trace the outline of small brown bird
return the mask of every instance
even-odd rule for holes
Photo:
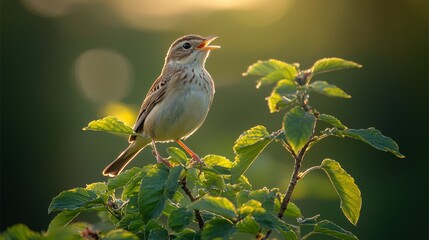
[[[170,166],[169,162],[161,157],[156,147],[155,142],[163,142],[176,141],[191,157],[195,161],[201,163],[201,159],[181,141],[184,140],[191,135],[201,126],[205,119],[211,106],[213,100],[215,89],[212,78],[205,68],[205,63],[210,51],[220,48],[220,46],[209,45],[217,36],[204,37],[197,35],[186,35],[176,40],[170,47],[167,54],[163,68],[160,75],[151,86],[143,102],[135,124],[133,130],[144,136],[131,136],[129,139],[129,146],[110,164],[103,170],[103,175],[112,177],[118,175],[133,158],[146,146],[151,143],[158,162],[162,162]]]

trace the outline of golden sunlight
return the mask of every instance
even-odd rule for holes
[[[180,28],[180,23],[183,23],[182,19],[190,15],[195,16],[204,16],[210,12],[222,10],[241,11],[242,18],[238,17],[240,21],[246,22],[250,21],[249,25],[256,26],[261,26],[275,22],[286,13],[288,7],[293,0],[240,0],[230,1],[226,0],[212,1],[189,0],[175,1],[168,0],[148,1],[126,1],[110,0],[107,1],[110,6],[127,25],[138,28],[147,29],[157,29]]]
[[[134,106],[129,106],[125,104],[118,102],[110,102],[103,106],[100,111],[100,115],[101,117],[106,116],[113,116],[117,118],[125,123],[130,126],[133,126],[134,123],[136,118],[138,109]]]

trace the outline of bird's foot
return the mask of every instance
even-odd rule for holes
[[[156,158],[157,159],[157,163],[162,163],[171,168],[172,166],[172,165],[168,160],[163,158],[159,155],[157,153],[154,149],[152,152],[152,153]]]

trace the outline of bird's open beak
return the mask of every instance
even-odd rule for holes
[[[218,38],[218,36],[208,36],[210,37],[206,37],[205,40],[195,49],[202,50],[213,50],[218,49],[221,47],[219,46],[213,45],[209,45],[211,42]]]

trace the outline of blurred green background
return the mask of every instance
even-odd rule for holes
[[[322,219],[328,219],[353,232],[361,239],[428,239],[428,3],[420,0],[360,1],[328,0],[323,1],[297,0],[174,1],[116,0],[22,0],[1,1],[1,231],[16,223],[24,223],[34,230],[46,230],[51,218],[47,211],[50,200],[61,191],[105,179],[100,172],[127,144],[125,138],[102,133],[84,132],[80,129],[90,121],[114,113],[132,125],[135,113],[152,82],[159,74],[167,50],[172,41],[184,34],[220,35],[216,43],[222,46],[221,50],[213,52],[206,65],[217,85],[215,100],[206,122],[186,143],[202,156],[211,153],[233,158],[232,144],[242,132],[259,123],[274,131],[281,127],[282,113],[270,114],[265,99],[271,88],[256,90],[254,79],[240,76],[256,60],[274,58],[289,62],[299,62],[304,69],[320,58],[335,56],[362,63],[364,68],[321,75],[318,79],[330,81],[352,95],[353,99],[310,98],[311,104],[321,112],[334,115],[353,128],[375,127],[396,140],[407,159],[397,159],[393,155],[375,150],[360,142],[332,138],[314,147],[304,161],[304,168],[319,164],[325,156],[337,160],[355,179],[362,192],[363,204],[360,220],[356,228],[347,221],[339,208],[339,201],[326,176],[313,172],[299,183],[292,199],[307,217],[320,213]],[[285,191],[291,173],[292,161],[279,144],[271,144],[246,173],[255,187],[278,187]],[[132,164],[140,166],[155,160],[147,148]],[[158,147],[164,152],[165,148],[175,144],[163,144]]]

